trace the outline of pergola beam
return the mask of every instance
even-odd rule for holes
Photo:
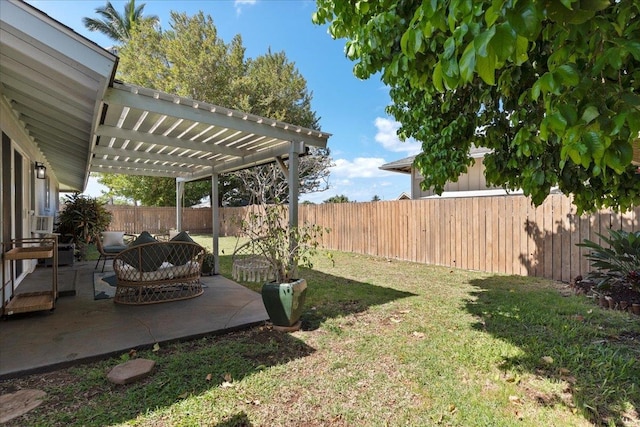
[[[317,147],[326,147],[328,134],[278,122],[274,120],[263,118],[213,105],[171,96],[163,93],[143,88],[132,88],[139,93],[134,93],[129,89],[118,87],[109,87],[103,101],[110,105],[117,105],[168,116],[178,117],[195,122],[283,140],[296,139]]]
[[[96,131],[96,135],[101,136],[103,141],[111,137],[138,142],[153,144],[165,147],[187,150],[199,151],[203,154],[210,153],[210,155],[219,154],[224,154],[236,157],[243,156],[243,151],[231,147],[227,147],[221,144],[217,145],[210,143],[195,142],[186,139],[170,137],[162,135],[153,134],[146,132],[117,128],[112,126],[100,125]]]
[[[130,158],[131,161],[142,161],[165,162],[171,164],[197,165],[207,167],[211,167],[212,161],[206,158],[201,158],[198,156],[180,156],[140,151],[135,151],[124,149],[111,148],[99,145],[95,148],[94,153],[98,156],[104,155],[109,156],[117,156],[123,158]]]

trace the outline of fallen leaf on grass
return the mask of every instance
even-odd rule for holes
[[[519,396],[512,395],[510,396],[509,397],[509,401],[514,404],[522,404],[522,401]]]
[[[553,364],[554,360],[552,357],[548,356],[545,356],[541,358],[541,361],[548,365]]]
[[[425,338],[425,334],[422,332],[421,332],[416,331],[412,332],[413,337],[420,339],[421,339]]]
[[[454,404],[450,404],[448,408],[448,409],[450,413],[454,413],[457,409],[455,405]]]
[[[224,380],[220,387],[225,388],[230,388],[234,386],[232,383],[233,380],[231,374],[229,373],[225,373],[223,376]]]
[[[188,392],[185,392],[181,394],[178,397],[178,398],[183,399],[187,398],[189,394]]]
[[[519,383],[519,376],[511,374],[508,374],[505,378],[506,383],[507,382],[514,383]]]
[[[212,377],[212,375],[210,372],[208,375],[207,373],[206,380],[207,381],[211,381]]]
[[[561,375],[565,376],[570,374],[570,370],[566,368],[560,368],[559,371],[560,375]]]
[[[398,323],[402,322],[402,319],[397,318],[393,317],[392,318],[391,316],[390,321],[394,323]]]
[[[155,343],[152,350],[154,352],[158,352],[160,349],[160,347],[158,343]]]
[[[131,358],[135,358],[137,355],[137,350],[135,349],[131,349],[129,352],[129,357]]]

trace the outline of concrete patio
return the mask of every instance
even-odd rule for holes
[[[30,373],[49,370],[123,353],[135,348],[149,347],[154,344],[232,331],[261,323],[268,319],[259,294],[221,276],[202,277],[202,281],[206,286],[203,296],[187,300],[141,306],[126,306],[114,304],[112,299],[94,300],[93,279],[95,262],[82,262],[70,267],[59,267],[59,290],[63,296],[58,297],[54,312],[48,311],[14,315],[0,321],[0,380]],[[38,267],[19,287],[17,291],[46,289],[46,283],[51,280],[51,267]]]

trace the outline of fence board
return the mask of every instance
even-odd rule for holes
[[[525,226],[528,212],[528,204],[526,199],[522,198],[514,198],[515,206],[514,210],[515,218],[513,223],[514,233],[517,233],[520,247],[515,255],[514,253],[514,274],[523,275],[527,275],[526,262],[528,259],[528,237],[525,230]]]
[[[562,257],[560,268],[560,277],[557,279],[567,282],[570,280],[571,252],[571,240],[569,218],[570,207],[569,200],[563,196],[558,198],[561,213],[559,221],[560,231],[559,229],[560,237],[560,249]]]

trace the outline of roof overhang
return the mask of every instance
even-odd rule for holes
[[[414,155],[395,161],[384,164],[378,169],[394,172],[401,173],[410,174],[413,167],[414,161],[416,156]],[[471,146],[469,153],[469,157],[475,159],[481,159],[494,150],[488,148]]]
[[[88,178],[91,142],[96,122],[95,118],[100,116],[101,102],[114,73],[117,62],[117,57],[26,3],[14,0],[2,0],[0,4],[0,95],[5,98],[17,119],[22,123],[27,134],[40,152],[49,170],[56,178],[62,191],[83,191]]]
[[[325,148],[330,134],[285,123],[137,86],[115,82],[105,95],[106,113],[96,132],[97,137],[96,144],[92,149],[91,172],[170,177],[186,181],[196,180],[208,177],[213,173],[225,173],[271,162],[278,158],[286,158],[290,152],[292,143]]]

